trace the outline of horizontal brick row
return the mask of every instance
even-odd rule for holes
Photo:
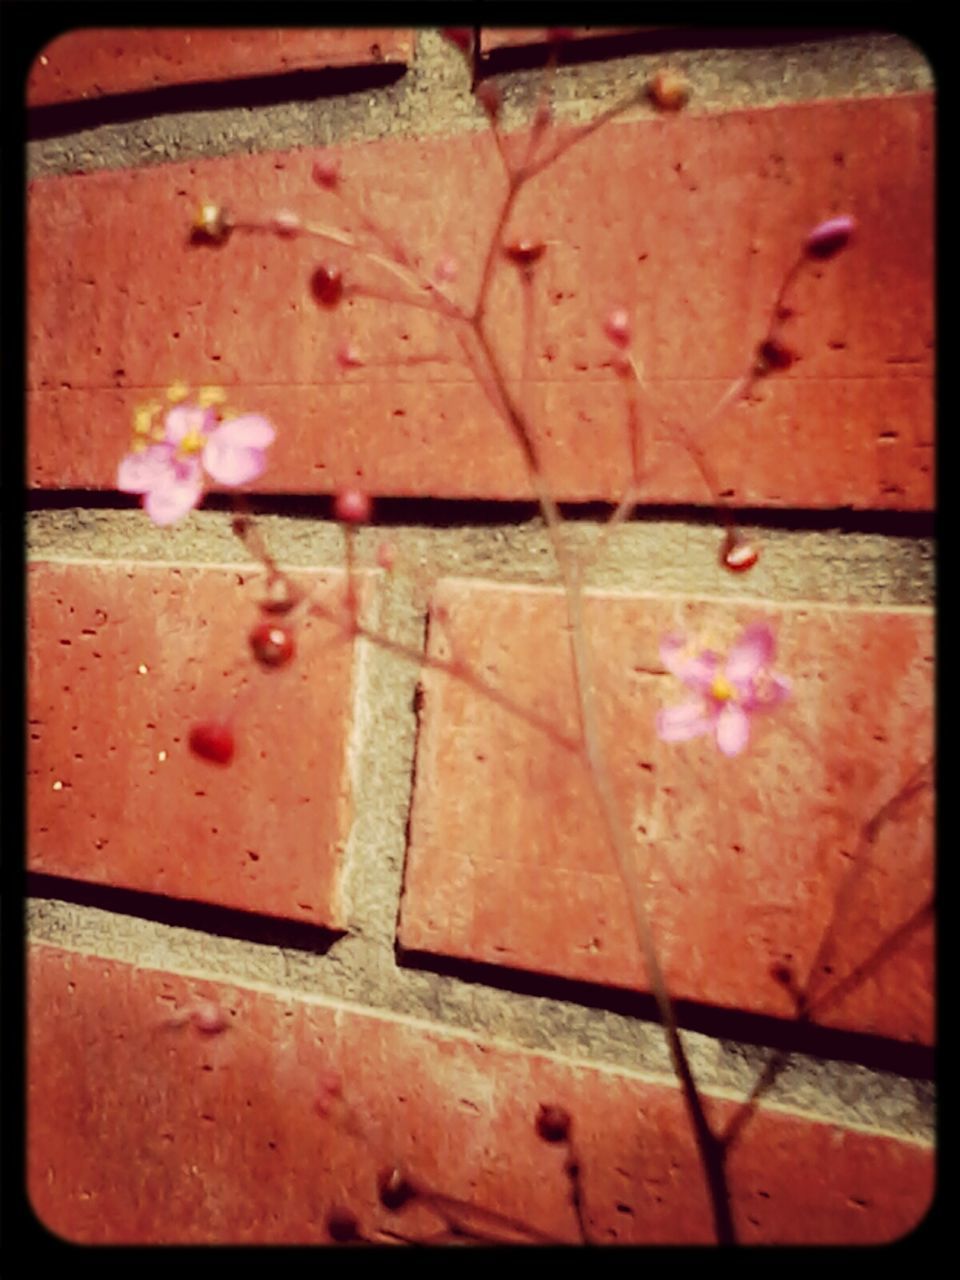
[[[563,1168],[567,1150],[540,1140],[534,1125],[541,1104],[565,1107],[572,1116],[587,1236],[597,1243],[709,1242],[711,1214],[679,1090],[608,1068],[555,1060],[403,1019],[140,967],[36,944],[30,948],[28,982],[28,1193],[43,1225],[72,1243],[321,1243],[330,1240],[331,1223],[352,1221],[364,1238],[390,1242],[384,1231],[421,1239],[445,1230],[443,1216],[420,1199],[392,1213],[377,1198],[377,1174],[399,1165],[420,1184],[473,1207],[449,1206],[455,1220],[507,1240],[551,1238],[570,1244],[581,1240]],[[732,1212],[744,1243],[867,1243],[899,1239],[923,1218],[933,1194],[933,1155],[925,1146],[761,1107],[745,1127],[729,1161]],[[736,1105],[707,1097],[709,1116],[717,1126],[730,1121]]]
[[[98,28],[68,31],[47,45],[35,60],[27,80],[26,100],[31,107],[155,89],[175,85],[273,75],[288,72],[391,62],[409,63],[413,55],[413,32],[405,29],[255,29],[169,29]]]
[[[252,567],[163,566],[124,561],[28,565],[28,868],[33,871],[270,914],[333,927],[346,923],[339,882],[352,819],[349,750],[355,682],[355,646],[327,621],[313,616],[297,632],[298,656],[287,668],[268,670],[254,662],[247,635],[260,616],[256,602],[264,596],[264,573]],[[229,768],[197,757],[188,747],[192,727],[209,722],[230,724],[237,750]],[[305,571],[297,577],[329,608],[342,603],[344,583],[338,572]]]
[[[926,509],[933,498],[931,98],[907,95],[613,124],[567,154],[524,192],[509,223],[509,235],[546,240],[549,248],[536,271],[527,376],[521,376],[525,310],[514,269],[504,264],[491,295],[492,335],[514,392],[529,410],[551,487],[560,499],[616,499],[631,475],[627,411],[601,323],[612,305],[625,306],[634,318],[635,350],[646,383],[638,414],[647,500],[709,504],[712,494],[675,428],[679,421],[694,433],[720,488],[733,505]],[[187,231],[202,200],[217,200],[244,220],[287,207],[327,225],[356,225],[334,197],[310,181],[316,152],[301,150],[36,180],[29,188],[27,481],[34,487],[111,489],[136,405],[175,381],[225,384],[240,407],[268,411],[280,431],[262,487],[277,492],[329,493],[358,479],[376,494],[507,499],[533,493],[516,441],[479,386],[450,323],[426,312],[355,295],[330,310],[314,303],[308,282],[320,263],[342,267],[348,284],[397,289],[391,277],[334,244],[237,234],[219,250],[187,245]],[[336,148],[350,196],[399,236],[428,272],[447,253],[462,265],[451,292],[469,305],[504,184],[491,140],[485,133],[446,138],[394,139]],[[784,334],[801,357],[700,433],[695,427],[751,359],[782,277],[808,230],[821,218],[846,210],[861,226],[849,251],[800,275]],[[344,371],[337,355],[349,341],[364,362]]]
[[[594,653],[595,706],[613,792],[630,834],[668,987],[674,997],[781,1017],[794,1016],[791,982],[825,1001],[813,1018],[826,1025],[927,1043],[933,1038],[933,930],[924,909],[933,892],[933,796],[931,791],[933,622],[930,610],[779,605],[741,600],[590,593],[585,625]],[[430,651],[464,664],[511,705],[497,704],[467,684],[426,669],[399,940],[410,949],[604,984],[650,989],[590,776],[579,757],[559,739],[578,734],[565,602],[559,590],[447,580],[437,586],[431,608]],[[768,620],[779,637],[775,669],[793,681],[791,702],[752,721],[752,741],[743,756],[722,757],[711,736],[675,744],[657,740],[657,710],[689,701],[690,693],[661,666],[659,638],[677,630],[721,652],[753,620]],[[851,985],[841,1000],[825,999],[917,914],[919,918],[884,961]]]

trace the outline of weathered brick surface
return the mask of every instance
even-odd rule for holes
[[[927,786],[885,808],[932,752],[932,617],[928,611],[765,604],[759,602],[605,594],[589,598],[586,617],[595,656],[596,706],[613,787],[630,831],[669,988],[675,997],[788,1018],[796,1009],[772,970],[785,965],[804,983],[826,932],[832,940],[813,977],[816,994],[845,978],[932,896],[933,798]],[[445,675],[426,670],[400,940],[409,948],[589,981],[647,989],[646,977],[589,776],[577,756],[525,721]],[[445,580],[434,595],[430,649],[459,660],[515,702],[573,737],[577,730],[563,597],[559,591]],[[712,738],[677,744],[657,741],[656,709],[684,702],[689,694],[659,663],[659,639],[672,630],[712,635],[713,647],[726,650],[745,622],[768,618],[779,634],[777,668],[794,682],[793,702],[766,717],[755,716],[749,752],[732,760],[721,756]],[[824,1024],[924,1042],[933,1038],[932,928],[928,923],[842,1000],[816,1015]]]
[[[247,632],[258,619],[265,575],[255,568],[160,566],[134,562],[33,563],[28,566],[28,866],[32,870],[329,925],[346,923],[338,884],[351,820],[351,783],[348,748],[353,712],[355,648],[318,617],[299,629],[297,659],[284,669],[264,670],[256,664],[247,646]],[[192,725],[226,717],[233,723],[237,755],[227,767],[197,759],[187,747]],[[342,575],[311,571],[302,575],[328,605],[342,599]]]
[[[731,502],[745,505],[923,509],[933,504],[931,98],[908,95],[620,123],[568,154],[524,193],[511,222],[511,234],[541,236],[551,244],[538,274],[527,395],[553,489],[561,499],[616,498],[630,473],[624,406],[600,323],[613,303],[631,310],[650,403],[692,427],[749,361],[784,271],[809,228],[826,215],[850,210],[861,223],[855,246],[800,279],[786,333],[801,358],[699,437]],[[185,233],[201,199],[217,199],[243,219],[287,206],[332,225],[343,218],[336,199],[310,182],[314,152],[305,150],[38,180],[29,194],[28,480],[32,486],[112,488],[134,405],[174,380],[224,383],[242,406],[269,411],[281,430],[264,486],[278,492],[330,492],[360,477],[377,494],[525,498],[532,492],[516,443],[475,382],[450,325],[424,312],[353,297],[336,311],[319,311],[309,295],[308,278],[318,262],[334,262],[371,284],[390,280],[335,246],[238,234],[221,250],[188,248]],[[470,300],[503,183],[489,136],[370,142],[340,150],[349,191],[423,257],[426,272],[448,251],[464,264],[453,292]],[[697,468],[657,412],[642,410],[649,500],[698,503],[710,500]],[[494,289],[495,340],[513,375],[519,373],[523,308],[511,267]],[[367,363],[343,373],[335,354],[349,338]]]
[[[28,1190],[34,1210],[46,1226],[69,1241],[89,1243],[309,1243],[326,1241],[329,1213],[348,1208],[371,1239],[383,1228],[418,1237],[441,1229],[438,1215],[416,1203],[399,1214],[381,1208],[376,1193],[377,1171],[399,1163],[422,1182],[569,1243],[579,1239],[563,1170],[565,1151],[537,1138],[533,1121],[542,1102],[570,1110],[582,1169],[587,1231],[596,1242],[704,1242],[712,1238],[708,1205],[681,1099],[675,1086],[649,1082],[616,1070],[549,1059],[404,1020],[223,983],[196,980],[39,945],[30,950],[28,992]],[[730,1161],[733,1213],[743,1242],[877,1242],[900,1238],[924,1216],[933,1194],[933,1153],[926,1147],[763,1108],[748,1123]],[[215,1000],[229,1024],[219,1035],[203,1035],[193,1023],[177,1021],[201,1000]],[[735,1104],[706,1099],[717,1124],[729,1119]],[[338,1076],[343,1084],[339,1101],[326,1088]]]
[[[70,31],[56,38],[37,56],[27,81],[27,105],[38,106],[198,82],[229,80],[287,72],[412,60],[413,32],[401,29],[148,29],[108,28]]]

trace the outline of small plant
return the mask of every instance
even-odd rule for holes
[[[828,211],[798,247],[771,305],[767,328],[745,344],[743,370],[698,423],[676,423],[651,399],[634,344],[632,316],[614,300],[598,321],[620,389],[631,460],[619,500],[587,553],[573,553],[528,409],[514,389],[515,378],[496,342],[491,287],[502,271],[515,273],[525,320],[521,351],[510,353],[525,371],[531,358],[531,300],[552,245],[534,234],[515,237],[509,225],[519,194],[574,147],[585,146],[597,131],[639,103],[649,103],[671,120],[681,113],[692,92],[684,77],[667,68],[581,128],[557,133],[550,100],[553,69],[549,69],[527,134],[508,137],[501,127],[501,95],[489,79],[472,89],[488,123],[506,183],[492,232],[480,255],[479,284],[468,300],[456,295],[463,265],[442,251],[427,265],[369,211],[353,203],[349,175],[322,153],[313,165],[313,181],[339,210],[340,220],[319,224],[288,210],[238,216],[209,199],[202,203],[188,239],[197,247],[227,252],[235,234],[314,240],[323,250],[306,283],[341,370],[362,366],[365,354],[336,331],[341,304],[350,296],[372,296],[428,313],[454,332],[460,348],[511,435],[527,471],[551,543],[565,599],[579,734],[571,738],[492,687],[462,660],[433,658],[365,625],[360,614],[354,531],[376,520],[375,496],[351,487],[334,494],[333,513],[343,532],[347,582],[339,609],[321,604],[272,558],[254,518],[239,500],[233,530],[267,571],[268,595],[248,640],[253,659],[267,670],[297,662],[298,628],[310,613],[320,614],[342,631],[470,685],[577,753],[589,770],[603,822],[602,838],[614,859],[709,1186],[715,1235],[720,1243],[736,1240],[726,1173],[727,1154],[777,1067],[766,1072],[737,1122],[719,1134],[708,1120],[681,1037],[654,938],[630,824],[618,808],[597,723],[590,637],[584,623],[584,577],[616,526],[633,516],[649,480],[643,446],[650,423],[657,422],[692,459],[718,517],[720,562],[732,573],[748,573],[761,553],[739,533],[702,439],[757,383],[790,368],[798,357],[787,339],[792,289],[802,272],[836,257],[856,238],[855,219]],[[193,397],[181,387],[171,388],[168,405],[148,404],[136,415],[133,444],[119,465],[117,488],[141,496],[146,513],[157,525],[170,525],[199,504],[207,483],[239,488],[261,478],[268,465],[268,450],[284,424],[225,408],[222,395],[208,387]],[[752,719],[772,717],[791,694],[790,679],[773,671],[777,638],[768,623],[758,620],[748,624],[727,653],[674,634],[662,637],[659,660],[686,690],[687,701],[662,707],[648,730],[668,743],[711,734],[721,753],[732,758],[749,751]],[[378,1187],[379,1203],[398,1218],[411,1203],[428,1204],[442,1221],[437,1239],[543,1238],[531,1229],[430,1189],[408,1169],[384,1169]],[[580,1238],[589,1241],[582,1162],[573,1148],[574,1117],[557,1104],[543,1104],[534,1122],[542,1142],[567,1148],[564,1168]],[[233,726],[218,721],[194,725],[188,743],[199,760],[228,767],[236,749]],[[328,1216],[329,1236],[342,1244],[373,1238],[350,1208],[337,1205]],[[796,995],[798,1017],[808,1016],[816,1001],[802,991],[788,965],[775,978]],[[473,32],[455,27],[447,32],[472,72]],[[325,1117],[342,1109],[340,1082],[321,1091],[317,1106]],[[352,275],[342,262],[354,258],[380,275],[376,287]],[[384,539],[375,562],[389,573],[396,564],[397,549]],[[883,960],[867,957],[862,972]]]

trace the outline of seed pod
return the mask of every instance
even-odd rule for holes
[[[856,228],[856,221],[852,216],[843,215],[828,220],[818,225],[809,232],[805,242],[805,250],[808,256],[821,260],[829,259],[841,251],[849,242]]]
[[[378,1176],[378,1187],[380,1202],[388,1209],[392,1211],[399,1211],[416,1196],[416,1189],[405,1177],[400,1169],[396,1166],[382,1170]]]
[[[513,261],[516,265],[527,268],[532,267],[543,255],[547,246],[541,241],[535,241],[527,239],[521,239],[504,246],[504,254]]]
[[[333,308],[339,303],[342,297],[344,288],[342,274],[339,268],[331,264],[323,264],[316,268],[310,278],[310,288],[312,295],[317,303],[327,308]]]
[[[779,339],[775,338],[768,338],[758,346],[754,368],[756,376],[763,376],[768,373],[782,371],[790,367],[797,359],[796,353]]]
[[[759,550],[752,544],[740,541],[735,535],[728,535],[721,550],[721,564],[732,572],[745,572],[752,568],[757,562],[759,558]]]
[[[346,489],[337,493],[334,499],[334,512],[336,519],[343,523],[358,524],[368,523],[372,515],[372,502],[369,496],[360,490],[356,489]]]
[[[326,1220],[327,1231],[331,1239],[338,1243],[348,1243],[362,1240],[358,1219],[348,1210],[340,1208],[334,1208],[329,1213]]]
[[[223,244],[229,236],[231,226],[225,210],[221,207],[211,202],[201,204],[194,223],[191,238],[196,242],[212,244]]]
[[[679,110],[689,98],[689,87],[685,78],[679,73],[670,69],[663,69],[657,73],[649,83],[647,92],[654,106],[661,110],[670,111]]]
[[[340,180],[340,169],[338,160],[322,158],[314,162],[311,173],[314,183],[328,190],[336,188]]]
[[[294,641],[290,630],[276,621],[264,621],[254,626],[249,636],[249,643],[254,656],[261,665],[274,668],[284,666],[292,659],[295,649]]]
[[[194,754],[210,762],[226,765],[233,759],[235,745],[232,731],[226,723],[215,721],[209,721],[198,724],[191,729],[189,737],[189,745]]]
[[[565,1142],[569,1139],[572,1121],[568,1111],[559,1106],[550,1104],[541,1104],[536,1119],[536,1127],[538,1135],[545,1141],[551,1143]]]

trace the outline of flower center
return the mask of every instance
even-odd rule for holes
[[[735,696],[736,690],[727,678],[722,674],[717,674],[714,679],[710,691],[712,697],[719,701],[727,701],[732,700]]]
[[[198,430],[191,430],[184,435],[179,444],[179,452],[184,455],[196,454],[202,452],[205,445],[205,438],[203,433]]]

